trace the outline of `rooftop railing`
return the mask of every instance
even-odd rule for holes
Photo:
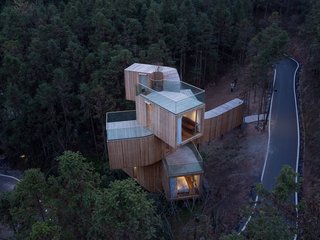
[[[137,83],[137,89],[136,94],[143,96],[150,101],[158,105],[175,114],[178,114],[201,105],[204,103],[204,90],[201,89],[184,82],[179,81],[161,80],[149,80],[147,85],[143,85],[142,83]]]
[[[106,122],[108,123],[122,121],[136,120],[136,111],[134,110],[129,110],[125,111],[121,111],[111,112],[106,113]]]
[[[106,115],[106,124],[107,136],[107,140],[114,140],[127,139],[148,136],[153,134],[153,133],[145,127],[140,124],[136,121],[136,111],[131,111],[108,112]]]

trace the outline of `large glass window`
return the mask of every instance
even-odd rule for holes
[[[170,184],[171,196],[172,198],[176,198],[186,196],[199,194],[200,179],[200,175],[189,175],[187,176],[182,176],[170,178]]]
[[[195,109],[195,110],[188,112],[187,112],[177,119],[177,135],[178,133],[177,140],[178,144],[180,144],[185,141],[186,141],[201,132],[201,130],[202,126],[201,126],[203,115],[203,109]]]

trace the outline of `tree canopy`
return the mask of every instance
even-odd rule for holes
[[[157,1],[147,1],[143,0],[127,1],[90,0],[40,1],[18,0],[2,2],[0,16],[2,20],[0,24],[0,104],[1,128],[0,137],[3,151],[18,165],[28,167],[32,166],[47,169],[53,166],[55,157],[67,150],[81,151],[92,159],[101,160],[106,157],[105,134],[105,112],[132,108],[134,104],[124,101],[124,92],[123,69],[135,62],[167,65],[177,67],[183,80],[202,87],[219,74],[220,67],[238,60],[243,63],[245,58],[249,37],[254,35],[254,28],[252,22],[254,6],[250,1],[193,1],[189,0],[173,1],[169,0]],[[242,26],[246,28],[247,35],[243,35]]]
[[[222,240],[240,240],[244,239],[257,240],[264,239],[269,240],[276,239],[283,240],[292,239],[297,230],[296,225],[297,217],[296,219],[295,205],[292,201],[292,197],[295,192],[299,190],[299,183],[294,182],[297,174],[290,166],[287,165],[282,168],[273,191],[269,192],[259,183],[256,188],[259,199],[252,213],[252,209],[250,206],[248,212],[252,217],[247,226],[246,230],[242,234],[244,235],[233,234],[225,235],[220,238]]]
[[[133,180],[129,179],[122,181],[118,180],[110,183],[109,187],[105,188],[100,184],[100,176],[93,169],[91,164],[79,153],[69,151],[58,157],[58,171],[56,175],[45,176],[39,169],[31,169],[26,172],[24,177],[13,192],[1,194],[0,203],[1,222],[10,226],[15,232],[15,238],[20,239],[120,239],[126,238],[131,239],[158,239],[161,228],[161,221],[152,201],[142,189]]]

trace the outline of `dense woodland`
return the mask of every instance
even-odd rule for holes
[[[320,184],[317,174],[320,168],[320,158],[317,146],[320,142],[319,102],[320,90],[320,2],[315,0],[136,0],[17,0],[11,1],[7,0],[0,3],[0,154],[5,154],[14,168],[38,167],[45,172],[55,172],[59,176],[57,157],[67,150],[80,151],[95,170],[110,180],[118,177],[108,171],[107,156],[105,137],[105,113],[109,111],[131,109],[135,106],[124,99],[123,69],[135,62],[147,63],[172,66],[177,68],[183,80],[200,87],[216,81],[221,75],[242,67],[247,69],[246,82],[248,89],[258,88],[264,91],[268,86],[267,75],[275,61],[285,53],[294,56],[304,64],[304,71],[302,87],[302,100],[305,130],[307,156],[305,160],[311,184],[305,186],[308,191],[306,195],[313,196],[312,205],[313,209],[305,209],[307,216],[320,211],[319,196],[313,195],[319,192]],[[315,239],[319,236],[312,225],[305,224],[305,239]],[[296,43],[304,54],[297,54],[291,50]],[[78,232],[72,232],[70,236],[78,239]],[[23,233],[32,227],[29,223],[26,229],[18,230]],[[99,201],[106,201],[102,196]],[[105,180],[105,188],[109,181]],[[154,236],[155,230],[149,238]]]
[[[49,169],[53,164],[53,158],[66,150],[80,150],[89,158],[104,161],[106,156],[105,135],[105,112],[132,108],[133,104],[124,100],[124,92],[123,69],[134,62],[161,64],[177,67],[183,80],[202,87],[215,80],[218,75],[230,69],[233,64],[244,64],[249,61],[253,63],[252,69],[256,69],[252,77],[256,83],[269,66],[271,61],[287,41],[288,35],[280,26],[281,14],[298,14],[303,10],[302,6],[289,1],[282,5],[261,1],[193,1],[189,0],[181,1],[148,1],[144,0],[128,1],[93,0],[87,1],[72,0],[64,1],[14,0],[1,3],[0,39],[1,119],[1,147],[12,162]],[[268,17],[274,9],[280,12]],[[261,17],[261,22],[256,22],[256,17]],[[23,155],[23,160],[18,158]]]

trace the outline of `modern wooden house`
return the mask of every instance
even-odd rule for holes
[[[205,114],[204,90],[181,81],[177,71],[175,68],[135,63],[124,70],[125,80],[126,99],[135,101],[136,111],[108,112],[106,118],[107,142],[110,168],[123,170],[147,190],[154,192],[163,191],[169,200],[192,198],[199,197],[202,191],[203,172],[203,160],[194,144],[212,139],[242,123],[243,101],[236,99],[214,111]],[[204,127],[206,130],[204,135]]]

